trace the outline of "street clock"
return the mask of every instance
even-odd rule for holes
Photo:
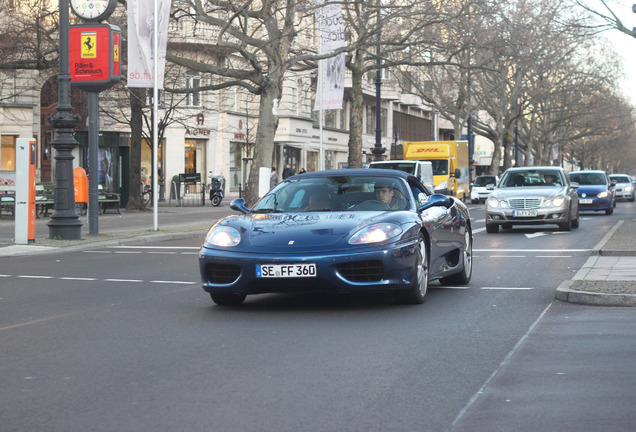
[[[73,12],[80,18],[87,21],[101,21],[107,19],[115,9],[117,4],[117,0],[70,0],[70,5]]]

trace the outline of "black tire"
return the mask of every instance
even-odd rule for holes
[[[608,215],[612,215],[614,210],[614,209],[611,205],[610,208],[605,210],[605,214]]]
[[[414,279],[413,284],[410,289],[404,290],[396,291],[396,297],[398,301],[403,304],[422,304],[425,300],[425,296],[428,289],[428,282],[429,272],[427,252],[427,246],[425,237],[420,233],[418,237],[418,241],[416,247],[416,252],[414,272]]]
[[[632,195],[632,196],[629,200],[630,202],[634,202],[636,200],[636,196]]]
[[[221,203],[221,197],[217,196],[219,195],[214,195],[216,196],[212,197],[211,202],[213,206],[219,206]]]
[[[467,228],[465,235],[465,247],[463,253],[463,267],[461,272],[440,279],[440,283],[443,285],[465,285],[470,282],[472,274],[472,234],[471,230]]]
[[[498,233],[499,229],[499,225],[497,224],[486,224],[486,232],[489,233]]]
[[[210,293],[211,298],[217,305],[222,306],[234,306],[242,304],[246,297],[246,294],[224,293]]]
[[[577,209],[577,213],[576,218],[572,220],[571,224],[572,228],[579,228],[580,224],[580,216],[578,211]]]
[[[559,224],[558,226],[560,231],[571,231],[572,229],[572,222],[573,221],[569,220],[565,223]]]

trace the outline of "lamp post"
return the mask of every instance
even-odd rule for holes
[[[376,129],[375,144],[372,150],[372,154],[375,156],[374,161],[382,161],[382,156],[386,149],[382,147],[381,109],[381,88],[382,82],[381,77],[380,38],[381,40],[380,21],[380,1],[378,0],[377,21],[378,28],[376,50],[376,78],[375,82],[376,88],[376,107],[375,111],[376,123]]]
[[[48,117],[50,124],[56,129],[55,138],[51,144],[55,150],[55,174],[54,209],[48,224],[50,238],[75,240],[81,238],[81,223],[75,209],[73,166],[73,158],[72,151],[78,144],[73,135],[73,129],[78,123],[80,119],[78,115],[72,115],[71,96],[71,78],[69,70],[69,0],[59,0],[59,39],[60,43],[59,54],[58,99],[57,113]]]

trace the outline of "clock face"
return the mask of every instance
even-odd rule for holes
[[[102,20],[108,17],[113,11],[118,0],[71,0],[70,3],[73,12],[79,17],[86,20]]]

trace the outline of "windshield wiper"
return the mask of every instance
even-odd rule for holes
[[[254,209],[250,212],[255,213],[282,213],[283,211],[277,209],[271,208],[265,208],[261,209]]]

